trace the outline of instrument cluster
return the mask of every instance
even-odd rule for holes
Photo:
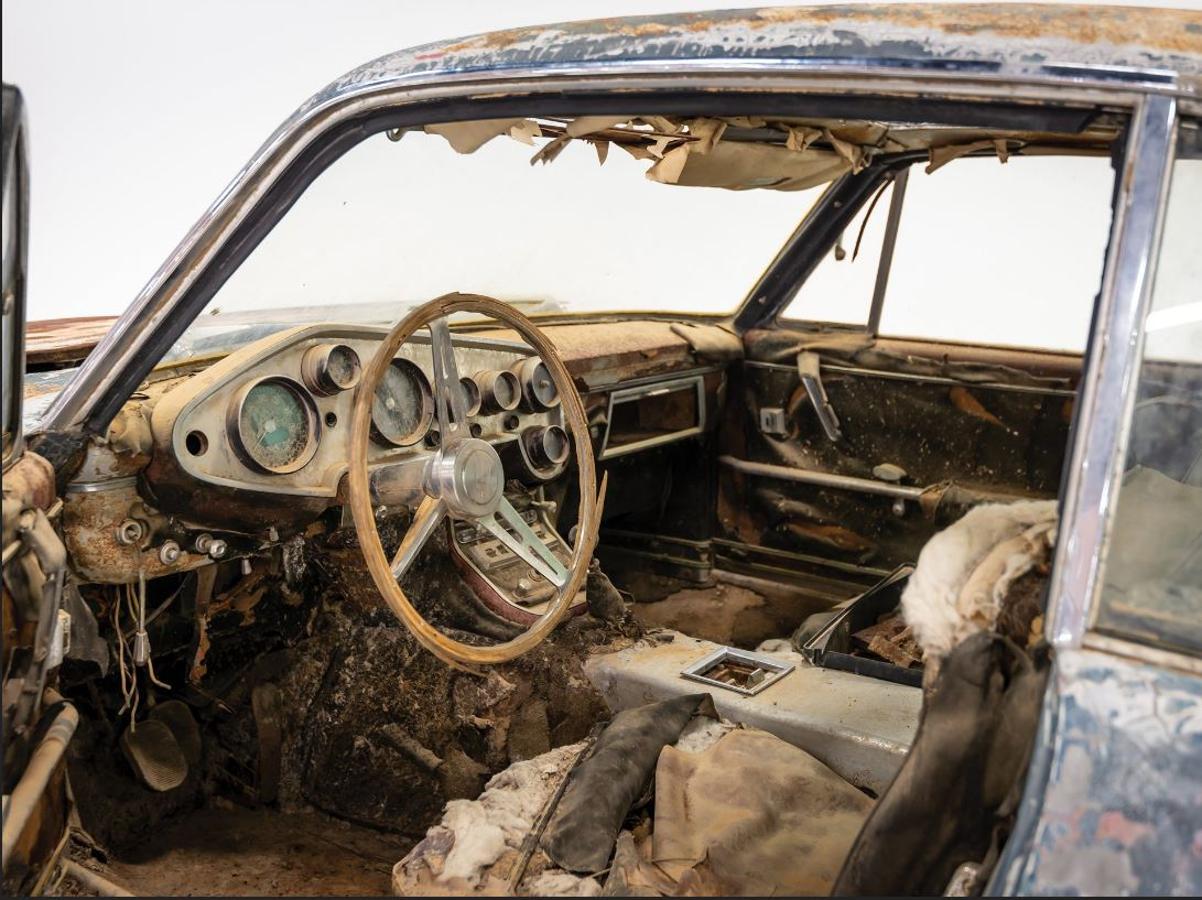
[[[384,330],[317,326],[275,335],[235,353],[169,392],[157,404],[151,421],[157,442],[171,451],[181,475],[216,484],[285,493],[333,496],[347,464],[354,393],[361,381],[365,359],[373,355]],[[545,364],[523,344],[453,339],[460,376],[459,385],[472,434],[498,444],[514,444],[507,454],[535,473],[559,473],[571,450],[560,422],[558,391]],[[434,450],[439,446],[429,347],[420,337],[405,344],[389,366],[373,397],[371,409],[369,465],[383,465]]]

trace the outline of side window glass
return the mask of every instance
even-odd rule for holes
[[[1114,174],[1108,158],[1096,156],[1014,157],[1003,165],[995,158],[959,158],[927,175],[919,164],[910,170],[878,331],[887,336],[1083,353],[1104,262],[1111,221],[1110,205]],[[828,255],[800,289],[783,314],[785,319],[867,326],[888,215],[890,187],[869,214],[867,204],[844,236],[845,258]],[[862,229],[859,254],[853,259],[854,245]]]
[[[1108,157],[1027,157],[1015,156],[1003,165],[995,158],[960,158],[928,175],[915,166],[909,179],[879,329],[881,335],[1074,352],[1083,352],[1096,296],[1099,289],[1111,221],[1110,203],[1114,176]]]
[[[1131,421],[1126,462],[1108,547],[1095,626],[1104,631],[1197,654],[1202,653],[1202,291],[1202,247],[1199,243],[1199,212],[1202,208],[1202,157],[1190,158],[1183,146],[1172,173],[1159,258],[1145,329],[1143,355]]]

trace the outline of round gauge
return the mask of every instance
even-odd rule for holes
[[[547,426],[531,426],[523,432],[522,439],[533,462],[540,467],[556,467],[566,462],[571,450],[570,440],[566,430],[556,424]]]
[[[463,395],[465,412],[467,416],[474,416],[480,412],[482,401],[480,388],[472,378],[464,376],[460,378],[461,391]]]
[[[508,412],[516,409],[520,401],[521,390],[517,376],[509,370],[488,370],[475,374],[474,380],[480,392],[483,411],[487,413]]]
[[[343,344],[321,344],[308,349],[302,358],[301,367],[302,376],[307,386],[317,394],[330,395],[352,388],[358,383],[361,372],[361,363],[358,353],[352,348]]]
[[[432,392],[426,376],[414,363],[404,359],[393,359],[377,389],[372,404],[372,433],[379,443],[394,446],[409,446],[421,440],[429,427],[433,412]]]
[[[524,360],[515,367],[520,380],[523,406],[529,411],[536,411],[553,408],[560,402],[557,388],[547,366],[537,357],[532,356]]]
[[[310,461],[316,452],[320,433],[320,425],[313,400],[300,384],[286,377],[273,376],[251,383],[236,396],[230,410],[227,424],[233,446],[242,460],[249,466],[265,473],[285,474],[297,471]]]

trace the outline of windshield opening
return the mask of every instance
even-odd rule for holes
[[[479,293],[509,302],[528,314],[614,312],[725,314],[733,311],[821,192],[821,185],[801,191],[736,191],[711,188],[690,190],[646,178],[648,162],[614,146],[598,153],[597,144],[573,140],[549,161],[532,159],[541,148],[504,134],[465,156],[439,134],[411,131],[402,136],[377,134],[353,148],[322,174],[219,291],[167,359],[225,349],[297,324],[325,321],[390,325],[406,310],[448,292]]]

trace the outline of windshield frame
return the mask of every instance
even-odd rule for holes
[[[812,60],[711,60],[688,58],[659,64],[627,61],[459,72],[410,72],[364,86],[345,79],[313,99],[278,129],[175,250],[46,411],[38,430],[102,434],[121,407],[224,283],[315,178],[347,150],[372,134],[393,129],[507,116],[604,115],[651,108],[662,114],[697,115],[785,114],[796,110],[798,96],[807,94],[831,116],[869,118],[868,106],[880,117],[883,103],[897,103],[896,92],[924,97],[924,107],[935,112],[942,106],[979,114],[983,102],[995,118],[1003,108],[1024,109],[1016,100],[1037,100],[1051,109],[1069,103],[1135,105],[1144,92],[1125,82],[1071,83],[1053,77],[983,78],[978,68],[937,62],[899,70],[884,63],[825,66]],[[741,331],[749,303],[763,304],[750,293],[739,311],[724,319]],[[887,85],[891,98],[879,97]]]

